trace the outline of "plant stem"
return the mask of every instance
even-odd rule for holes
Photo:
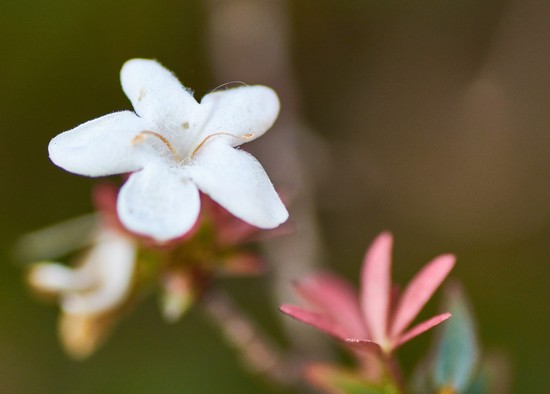
[[[288,386],[296,384],[299,377],[300,368],[297,368],[297,362],[288,357],[266,337],[241,309],[237,307],[227,294],[217,290],[210,290],[205,294],[201,304],[210,319],[219,327],[227,342],[238,351],[245,366],[251,371],[262,375],[274,383],[281,386]]]
[[[392,354],[387,355],[382,355],[383,363],[387,372],[391,379],[394,383],[396,388],[398,389],[400,394],[405,394],[406,392],[404,384],[403,379],[399,365],[396,359]]]

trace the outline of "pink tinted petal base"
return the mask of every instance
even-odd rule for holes
[[[294,286],[298,294],[311,305],[318,309],[332,321],[342,327],[347,337],[368,338],[367,330],[362,317],[355,289],[345,281],[333,275],[325,273],[315,275],[303,280],[296,282]]]
[[[405,290],[397,306],[390,330],[390,338],[398,337],[414,319],[446,277],[453,267],[455,262],[455,256],[447,254],[438,257],[434,259],[423,268],[411,281]]]
[[[347,338],[343,341],[350,346],[353,350],[358,351],[362,351],[377,354],[382,354],[382,348],[376,343],[372,341],[364,339],[351,338]]]
[[[398,347],[412,339],[417,336],[432,328],[446,320],[451,317],[451,313],[444,313],[433,317],[413,327],[413,328],[406,332],[398,338],[393,347],[393,349]]]
[[[279,307],[279,310],[283,313],[295,319],[312,326],[317,329],[334,337],[341,340],[344,340],[346,336],[340,327],[325,316],[321,314],[308,311],[294,305],[284,304]]]
[[[393,241],[392,235],[388,232],[384,232],[376,238],[367,252],[364,262],[361,277],[361,305],[365,321],[372,338],[375,342],[382,343],[386,342],[387,334],[387,326],[390,302],[391,280],[391,252]]]

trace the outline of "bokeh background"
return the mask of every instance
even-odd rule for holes
[[[388,228],[396,235],[394,276],[403,284],[427,260],[444,251],[458,254],[458,264],[452,276],[463,283],[476,313],[484,349],[506,353],[510,366],[511,393],[550,393],[548,361],[550,302],[550,4],[546,0],[422,1],[380,0],[117,0],[1,0],[0,5],[0,248],[0,393],[277,393],[284,392],[239,368],[238,356],[198,308],[174,325],[163,323],[154,296],[146,300],[120,325],[104,348],[86,362],[73,362],[64,355],[56,340],[56,308],[35,301],[22,281],[23,268],[13,257],[13,244],[23,233],[91,211],[90,191],[96,181],[66,173],[49,163],[46,146],[53,135],[111,111],[131,108],[119,87],[118,73],[124,61],[133,57],[158,58],[200,97],[227,80],[274,85],[282,99],[281,119],[273,131],[248,147],[261,159],[277,186],[290,196],[297,233],[285,241],[267,245],[272,265],[269,277],[227,280],[220,283],[284,345],[284,324],[276,311],[276,301],[286,297],[285,280],[324,265],[355,281],[364,250],[377,233]],[[401,350],[407,366],[413,364],[429,344],[426,336]]]

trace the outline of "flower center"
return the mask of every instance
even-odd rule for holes
[[[148,138],[152,136],[153,137],[157,138],[166,145],[172,155],[176,160],[181,161],[182,159],[181,157],[169,140],[160,134],[156,132],[148,130],[144,130],[137,134],[132,140],[132,144],[135,145],[139,144],[143,142]]]
[[[131,142],[133,146],[144,142],[150,137],[154,137],[160,140],[168,149],[173,158],[177,161],[180,162],[184,161],[184,159],[168,139],[159,133],[152,131],[148,130],[144,130],[135,135]],[[240,136],[231,133],[223,132],[218,132],[209,135],[202,139],[193,150],[189,158],[193,158],[198,151],[204,146],[207,141],[213,137],[222,135],[245,141],[249,140],[254,137],[254,133],[247,133]]]

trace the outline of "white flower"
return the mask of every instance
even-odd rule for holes
[[[28,279],[31,286],[38,291],[59,296],[61,309],[65,314],[86,316],[101,314],[116,309],[126,301],[131,291],[135,266],[136,254],[136,248],[133,242],[128,238],[110,230],[103,230],[97,237],[92,248],[77,268],[71,268],[61,264],[50,262],[35,264],[29,273]]]
[[[57,165],[70,172],[93,177],[131,172],[132,174],[120,191],[117,208],[121,221],[132,231],[152,237],[159,241],[165,241],[182,235],[194,225],[200,210],[199,189],[240,219],[261,228],[274,228],[286,220],[288,214],[260,163],[248,153],[234,148],[260,136],[270,128],[278,115],[279,103],[277,96],[271,89],[263,86],[247,86],[209,93],[199,104],[171,73],[154,60],[134,59],[126,62],[121,71],[121,82],[124,91],[133,104],[136,113],[125,111],[113,113],[85,123],[54,138],[49,145],[50,158]]]
[[[64,348],[71,356],[80,359],[91,355],[106,338],[122,309],[128,304],[132,294],[136,261],[136,245],[128,238],[114,231],[104,229],[99,231],[90,250],[81,261],[80,265],[75,268],[52,262],[38,263],[31,268],[28,278],[29,283],[36,291],[58,297],[62,312],[59,319],[59,335]]]

